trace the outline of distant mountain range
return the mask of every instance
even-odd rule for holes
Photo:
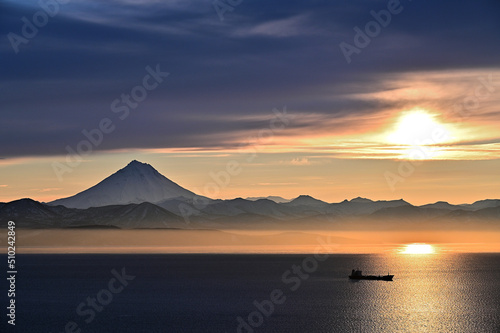
[[[234,228],[255,227],[275,227],[286,226],[299,229],[316,228],[365,229],[474,228],[500,229],[500,200],[482,200],[472,204],[452,205],[446,202],[440,202],[419,206],[414,206],[404,200],[376,201],[360,197],[338,203],[328,203],[306,195],[289,200],[280,197],[250,198],[238,198],[230,200],[215,200],[198,195],[178,185],[162,175],[150,165],[136,161],[133,161],[125,167],[94,186],[71,197],[59,199],[49,203],[41,203],[28,198],[0,204],[0,224],[4,225],[10,220],[15,220],[18,227],[31,228],[74,228],[78,227],[109,228],[209,228],[230,227]]]
[[[291,201],[291,199],[286,199],[279,196],[268,196],[266,197],[247,197],[246,200],[255,201],[262,199],[267,199],[273,201],[277,203],[285,203]]]

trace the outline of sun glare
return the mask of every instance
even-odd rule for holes
[[[392,143],[397,144],[414,146],[417,145],[429,145],[442,143],[447,141],[451,138],[449,132],[445,126],[436,119],[437,116],[424,110],[413,110],[402,115],[395,126],[395,131],[390,134],[387,139]]]
[[[404,112],[396,123],[393,130],[386,138],[389,143],[407,147],[409,149],[403,148],[402,155],[404,158],[415,159],[430,159],[438,155],[442,149],[437,145],[450,141],[451,137],[450,132],[447,127],[439,121],[437,115],[421,109],[415,109],[407,112]]]
[[[433,246],[428,244],[407,244],[405,248],[401,253],[406,254],[431,254],[435,252]]]

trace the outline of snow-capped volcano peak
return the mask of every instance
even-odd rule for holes
[[[193,198],[197,195],[173,182],[161,174],[155,169],[151,165],[134,160],[128,164],[125,168],[121,169],[94,186],[71,197],[60,199],[49,203],[52,205],[61,205],[71,208],[84,208],[112,205],[117,205],[146,202],[155,203],[172,198],[179,197]]]
[[[152,177],[154,178],[160,176],[164,177],[155,169],[149,164],[140,162],[136,160],[133,160],[124,168],[117,171],[114,175],[120,175],[132,179]]]
[[[148,167],[153,170],[156,171],[151,165],[147,163],[143,163],[136,160],[133,160],[123,169],[120,170],[135,168],[140,169],[144,169]]]

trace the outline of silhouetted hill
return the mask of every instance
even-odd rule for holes
[[[180,217],[158,206],[148,203],[121,205],[115,205],[85,209],[81,209],[67,208],[63,206],[51,206],[34,201],[30,199],[22,199],[7,204],[0,208],[0,222],[4,227],[10,219],[16,222],[16,227],[25,228],[58,228],[92,226],[104,226],[124,228],[178,228],[185,227],[184,220]]]

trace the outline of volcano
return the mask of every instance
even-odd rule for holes
[[[56,200],[49,203],[49,205],[62,205],[68,208],[77,208],[82,209],[112,205],[116,205],[137,204],[146,202],[155,203],[175,198],[193,199],[198,196],[194,193],[184,188],[162,175],[154,168],[151,165],[134,160],[126,166],[94,186],[73,196]]]

